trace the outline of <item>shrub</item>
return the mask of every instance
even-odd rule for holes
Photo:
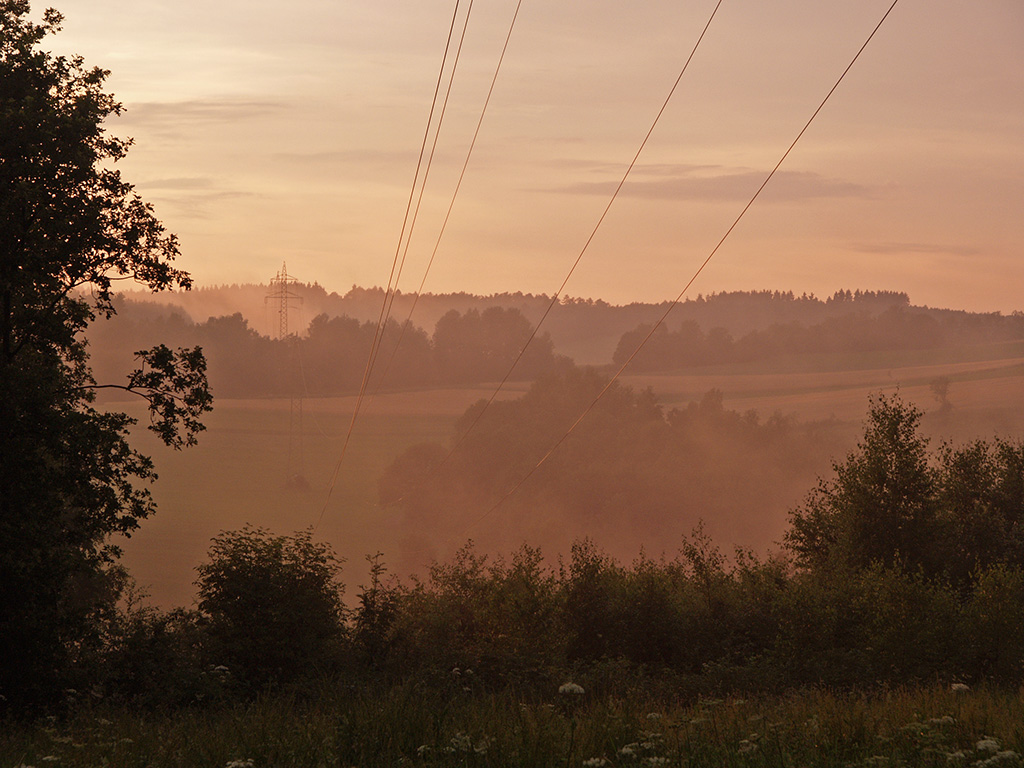
[[[301,682],[338,668],[346,634],[342,588],[338,580],[342,564],[328,544],[313,541],[309,530],[289,536],[274,536],[265,530],[246,527],[240,531],[224,532],[213,539],[209,562],[198,567],[199,609],[209,622],[207,627],[213,663],[226,666],[243,685],[257,689],[279,684]]]

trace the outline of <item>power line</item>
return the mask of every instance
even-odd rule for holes
[[[324,504],[314,527],[318,526],[324,515],[334,489],[363,401],[393,301],[392,291],[397,292],[397,281],[401,271],[400,258],[404,266],[403,241],[407,252],[408,244],[419,208],[419,202],[413,212],[413,203],[436,108],[460,7],[460,0],[456,0],[425,130],[395,254],[374,336],[350,422],[336,466],[332,474]],[[420,192],[421,199],[440,130],[458,60],[458,53],[452,66],[448,87],[437,124],[434,142],[428,157]],[[470,1],[458,49],[460,53],[471,11],[473,0]]]
[[[505,386],[530,345],[539,333],[540,328],[558,301],[569,280],[585,254],[628,178],[666,109],[717,14],[723,0],[718,0],[688,56],[643,139],[612,194],[585,243],[579,252],[558,289],[554,294],[528,338],[520,349],[508,370],[486,402],[469,426],[458,438],[453,446],[437,467],[437,470],[450,459],[462,444],[469,433],[474,429]]]
[[[494,512],[509,498],[534,474],[539,470],[574,431],[615,383],[660,326],[664,324],[669,314],[681,301],[683,297],[721,247],[774,176],[847,75],[900,0],[894,0],[888,9],[805,124],[726,231],[683,288],[643,339],[602,389],[597,396],[547,452],[520,480],[495,503],[469,525],[475,525]]]
[[[478,138],[497,80],[522,4],[522,0],[518,0],[484,103],[459,176],[422,278],[413,298],[409,311],[403,324],[398,338],[378,383],[378,391],[393,362],[402,341],[408,328],[436,256],[464,178]]]

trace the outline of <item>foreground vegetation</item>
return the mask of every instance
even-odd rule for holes
[[[411,684],[376,691],[326,684],[315,698],[303,701],[283,694],[263,696],[254,702],[160,714],[144,714],[97,705],[82,707],[71,718],[0,729],[0,764],[16,766],[209,766],[213,768],[261,768],[265,766],[626,766],[1018,766],[1024,749],[1024,698],[1016,693],[934,685],[922,688],[887,690],[870,695],[808,691],[782,697],[681,700],[656,696],[640,684],[616,694],[595,694],[583,683],[526,692],[511,689],[495,694],[482,693],[469,671],[452,670],[453,686],[443,693]]]

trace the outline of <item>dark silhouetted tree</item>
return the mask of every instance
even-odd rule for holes
[[[212,542],[209,562],[198,567],[199,610],[208,618],[208,633],[212,646],[210,651],[215,662],[227,666],[233,676],[252,689],[305,680],[329,670],[339,661],[345,614],[338,577],[342,565],[329,545],[313,541],[310,530],[287,536],[275,536],[264,530],[248,528],[219,534]]]
[[[938,476],[928,463],[927,440],[919,432],[921,412],[895,395],[889,397],[879,394],[871,399],[863,440],[843,463],[834,463],[835,479],[821,481],[802,506],[790,513],[792,528],[786,535],[786,542],[800,564],[809,567],[843,566],[863,569],[873,563],[935,573],[941,565],[936,541],[941,537],[936,493]]]
[[[173,350],[161,345],[135,354],[141,363],[124,384],[97,384],[90,372],[83,332],[96,317],[110,317],[115,311],[112,289],[115,280],[132,279],[153,290],[190,286],[188,275],[169,266],[178,252],[177,243],[112,165],[125,155],[131,141],[110,137],[103,128],[104,119],[121,111],[119,103],[102,89],[107,71],[86,67],[81,59],[53,56],[38,47],[43,39],[60,28],[61,15],[47,9],[40,24],[30,22],[27,0],[0,0],[0,650],[0,693],[9,706],[44,703],[59,691],[76,653],[88,642],[97,612],[109,604],[116,589],[116,548],[109,543],[112,534],[128,534],[154,509],[150,493],[136,483],[154,479],[153,462],[133,450],[126,439],[133,420],[124,414],[97,411],[90,406],[100,386],[125,389],[150,401],[151,429],[174,448],[194,442],[201,414],[211,407],[201,350]]]

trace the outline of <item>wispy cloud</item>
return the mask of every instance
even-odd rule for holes
[[[749,199],[764,180],[768,172],[743,169],[731,170],[718,166],[659,164],[636,169],[619,194],[648,199],[724,201]],[[824,198],[875,198],[875,191],[870,187],[810,172],[780,171],[773,178],[764,192],[765,200],[780,201],[791,201]],[[611,194],[617,186],[617,181],[580,182],[559,188],[555,191],[573,194]]]
[[[178,177],[174,178],[166,178],[156,179],[140,182],[137,186],[142,189],[151,190],[185,190],[208,189],[213,187],[213,179],[206,177]]]
[[[915,242],[887,242],[883,243],[856,243],[851,246],[857,252],[885,255],[914,254],[967,257],[979,255],[982,251],[978,248],[970,246]]]
[[[193,100],[157,102],[139,102],[127,104],[125,112],[120,119],[126,124],[144,124],[174,122],[218,122],[235,121],[261,117],[271,114],[282,112],[290,107],[283,101],[251,99],[195,99]]]
[[[179,217],[194,219],[209,219],[214,218],[214,212],[210,210],[218,203],[231,200],[254,197],[253,193],[231,190],[222,190],[196,194],[190,194],[155,196],[150,199],[159,209],[166,208],[172,209]]]

